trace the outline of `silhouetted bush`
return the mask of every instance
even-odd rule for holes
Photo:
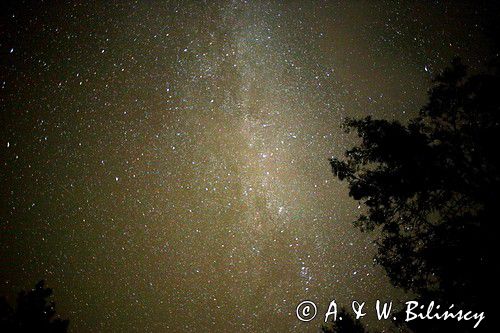
[[[35,288],[27,292],[23,291],[18,294],[16,307],[12,308],[8,303],[4,297],[0,297],[0,332],[27,332],[60,333],[67,332],[69,321],[56,318],[55,303],[47,300],[52,294],[52,289],[44,287],[44,281],[42,280],[36,284]]]

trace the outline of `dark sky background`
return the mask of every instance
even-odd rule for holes
[[[391,287],[382,270],[373,264],[374,235],[361,233],[350,224],[362,208],[348,197],[346,187],[331,175],[328,157],[341,154],[356,141],[339,128],[344,117],[374,116],[405,121],[417,114],[433,78],[457,54],[475,69],[484,64],[487,42],[483,29],[491,8],[483,2],[414,1],[300,1],[86,2],[81,3],[21,2],[3,6],[0,29],[0,84],[1,128],[0,293],[11,297],[44,278],[54,290],[58,313],[69,319],[72,332],[150,332],[169,331],[256,332],[317,331],[322,316],[305,325],[295,318],[295,306],[304,299],[315,300],[321,316],[332,298],[347,305],[353,299],[367,301],[409,298]],[[370,327],[387,325],[368,319]]]

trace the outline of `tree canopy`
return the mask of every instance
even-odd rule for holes
[[[323,333],[368,333],[361,322],[353,317],[348,311],[342,307],[338,313],[338,319],[327,324],[322,326],[321,331]]]
[[[492,246],[496,238],[495,229],[500,201],[499,125],[500,109],[500,82],[498,67],[494,62],[487,74],[468,75],[466,67],[456,58],[452,65],[435,78],[434,85],[429,92],[429,101],[420,111],[419,116],[405,124],[396,121],[380,120],[369,117],[362,119],[348,119],[343,126],[347,132],[355,131],[360,139],[359,144],[346,152],[344,158],[331,158],[330,163],[335,177],[348,183],[350,196],[367,207],[354,223],[363,230],[378,230],[376,261],[384,267],[392,283],[425,299],[462,306],[468,309],[485,309],[486,294],[492,292],[494,272]]]
[[[23,291],[18,294],[16,307],[12,308],[4,298],[0,296],[0,332],[21,332],[25,333],[32,332],[55,333],[62,333],[67,332],[69,321],[57,318],[55,308],[55,303],[47,300],[52,294],[52,289],[44,287],[44,281],[42,280],[36,284],[35,288],[27,292]]]

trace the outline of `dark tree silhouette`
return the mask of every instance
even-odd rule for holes
[[[435,79],[435,85],[429,92],[429,102],[421,110],[419,116],[405,125],[394,121],[376,120],[369,117],[358,120],[348,119],[345,124],[346,131],[356,130],[361,143],[347,151],[344,159],[331,158],[330,162],[335,175],[349,184],[350,196],[366,205],[366,211],[354,223],[363,230],[378,230],[378,253],[375,260],[384,267],[392,283],[416,294],[423,300],[432,300],[466,309],[487,311],[486,296],[495,290],[492,247],[497,236],[495,232],[500,202],[499,144],[500,140],[500,82],[497,59],[493,60],[488,74],[467,75],[465,66],[456,58],[451,66]],[[454,331],[472,331],[472,324],[461,322]],[[436,331],[443,331],[436,322],[431,322]],[[420,331],[431,332],[432,328],[427,326]],[[480,327],[485,325],[487,318]]]
[[[30,332],[57,333],[67,332],[69,321],[56,318],[55,303],[47,300],[52,294],[52,289],[44,287],[44,281],[42,280],[36,284],[35,288],[27,292],[23,291],[18,294],[17,303],[16,307],[12,308],[2,296],[0,299],[0,332],[21,332],[26,333]]]
[[[321,331],[323,333],[367,333],[367,331],[359,320],[357,320],[342,307],[337,314],[337,320],[332,322],[327,325],[323,325]]]

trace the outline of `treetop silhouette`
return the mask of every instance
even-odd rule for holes
[[[435,78],[433,87],[429,92],[429,101],[420,111],[419,115],[406,125],[396,121],[379,120],[368,117],[361,119],[347,119],[343,127],[347,132],[355,131],[360,139],[360,143],[346,152],[343,159],[331,158],[330,163],[336,178],[349,184],[349,196],[365,204],[367,210],[358,217],[354,224],[363,230],[378,230],[376,261],[384,267],[392,283],[425,299],[461,305],[470,309],[485,308],[483,302],[493,286],[493,245],[500,201],[500,167],[498,149],[500,138],[499,118],[500,114],[500,80],[496,58],[488,73],[469,76],[465,66],[456,58],[452,65]]]
[[[40,280],[33,289],[27,292],[22,291],[18,294],[16,307],[12,308],[7,302],[5,298],[0,297],[0,332],[33,332],[56,333],[62,333],[67,332],[69,321],[56,318],[55,303],[47,300],[52,294],[52,289],[44,287],[44,280]]]

